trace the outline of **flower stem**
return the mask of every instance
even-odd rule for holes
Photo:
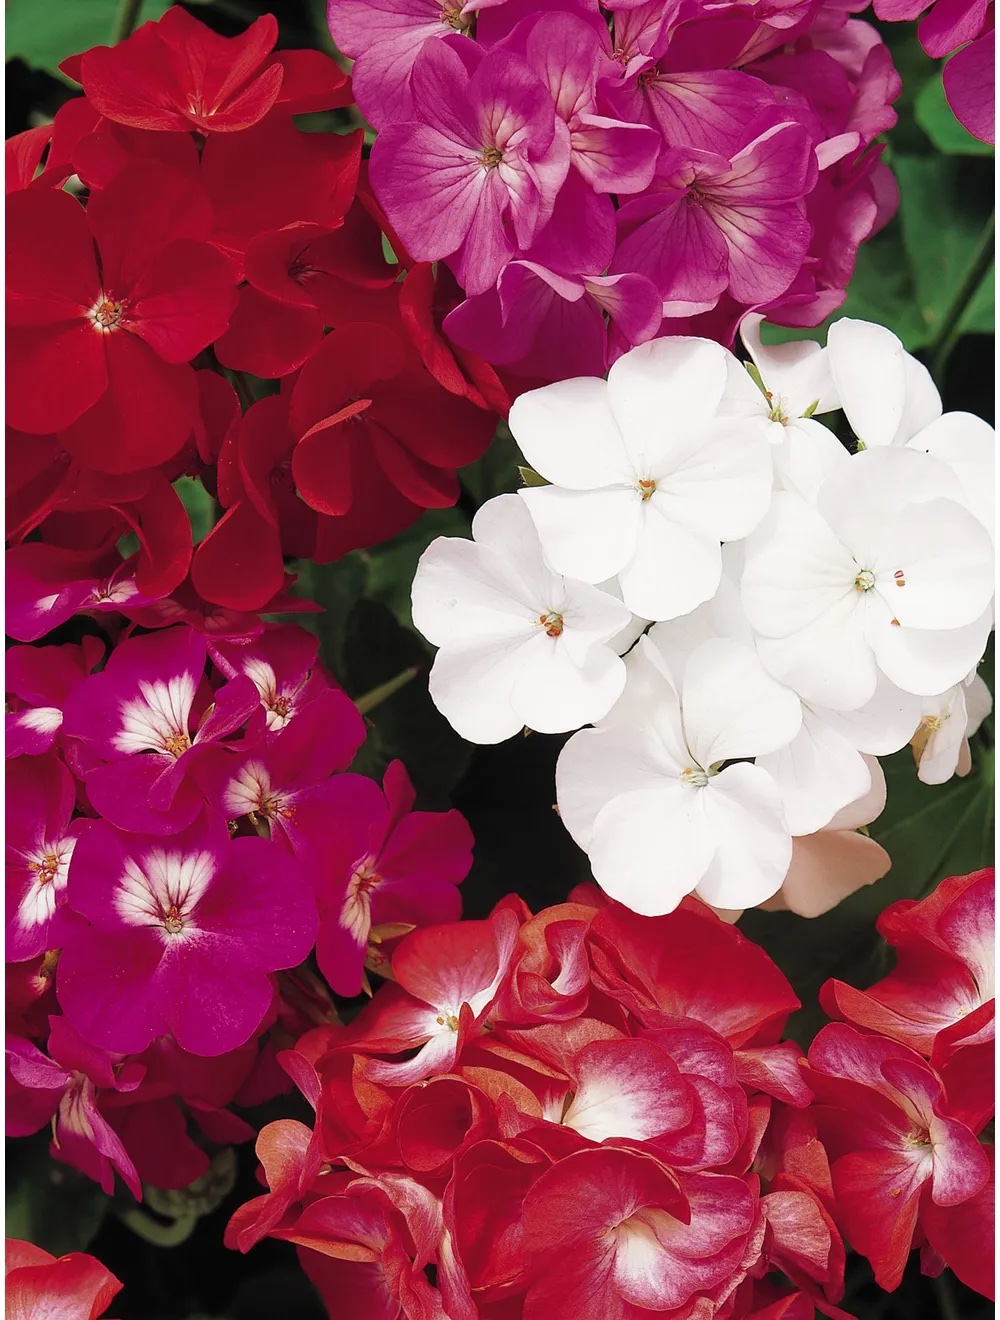
[[[960,1314],[955,1301],[947,1271],[933,1279],[933,1288],[936,1293],[942,1320],[960,1320]]]
[[[144,0],[120,0],[118,12],[111,44],[115,45],[125,40],[131,35],[137,24]]]
[[[943,383],[944,372],[951,353],[959,337],[961,320],[994,259],[995,211],[985,226],[970,259],[965,272],[941,320],[937,331],[929,347],[931,358],[931,373],[940,389]]]
[[[355,705],[363,716],[392,696],[414,678],[419,671],[417,666],[411,666],[404,670],[393,678],[369,691],[355,700]]]

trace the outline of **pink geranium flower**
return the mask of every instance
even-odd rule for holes
[[[71,822],[77,792],[73,778],[54,752],[45,755],[18,758],[8,769],[6,784],[6,957],[12,961],[25,961],[62,944],[60,911],[64,903],[68,869],[80,832],[89,822]]]
[[[63,1017],[51,1017],[47,1056],[29,1041],[11,1037],[7,1043],[7,1065],[14,1086],[7,1091],[7,1135],[26,1136],[53,1123],[52,1156],[75,1167],[99,1183],[106,1194],[113,1194],[116,1169],[137,1199],[142,1199],[139,1177],[120,1140],[97,1105],[103,1092],[130,1092],[140,1085],[146,1068],[96,1048],[82,1039]]]
[[[694,148],[668,148],[662,154],[649,192],[626,203],[618,212],[620,243],[611,269],[644,273],[656,284],[671,313],[678,315],[711,309],[726,290],[740,302],[753,306],[783,294],[799,271],[812,234],[803,199],[816,182],[817,166],[811,139],[798,122],[778,122],[772,113],[748,125],[742,146],[729,157]]]
[[[130,639],[116,647],[105,670],[79,684],[66,703],[65,733],[82,741],[81,757],[88,795],[97,812],[121,828],[168,835],[191,824],[204,800],[189,774],[210,744],[233,734],[260,706],[257,687],[243,674],[213,693],[202,687],[207,654],[206,638],[188,627],[181,627]]]
[[[430,41],[422,48],[412,70],[413,120],[387,126],[375,141],[370,162],[370,179],[376,195],[415,261],[448,259],[467,294],[488,290],[515,251],[527,248],[548,218],[569,166],[569,134],[556,113],[545,83],[521,60],[503,50],[484,51],[470,42],[460,50],[450,42]]]
[[[458,920],[462,905],[457,886],[468,873],[472,859],[472,834],[464,818],[455,810],[446,813],[414,812],[415,791],[401,762],[394,761],[387,769],[381,790],[371,780],[355,775],[342,775],[330,782],[324,800],[332,825],[326,840],[317,956],[321,971],[337,994],[350,995],[360,993],[367,945],[372,928],[388,923],[420,926]]]
[[[306,957],[316,936],[316,908],[306,880],[284,852],[257,838],[230,839],[223,818],[206,813],[192,828],[168,840],[124,833],[101,821],[93,825],[76,851],[69,881],[69,902],[91,925],[75,930],[61,953],[56,989],[65,1015],[86,1038],[108,1049],[135,1053],[170,1031],[184,1050],[201,1055],[220,1055],[241,1046],[258,1028],[273,999],[269,972],[294,966]]]
[[[251,679],[257,688],[263,710],[259,719],[270,733],[285,728],[295,715],[320,694],[335,686],[318,661],[319,641],[315,635],[296,625],[269,626],[251,645],[223,638],[210,645],[210,653],[219,670],[234,681],[241,674]]]

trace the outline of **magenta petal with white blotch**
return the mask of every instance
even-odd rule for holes
[[[20,757],[8,767],[6,782],[6,958],[15,962],[32,958],[62,944],[62,922],[59,911],[65,904],[68,869],[79,836],[89,821],[71,821],[77,790],[72,776],[53,751],[43,756]]]
[[[299,964],[312,947],[318,925],[314,900],[300,871],[283,851],[255,838],[230,840],[223,818],[206,813],[187,831],[166,839],[126,834],[98,821],[85,836],[85,848],[77,850],[69,881],[69,902],[91,925],[74,930],[61,954],[56,991],[67,1018],[89,1041],[127,1054],[144,1049],[156,1037],[170,1031],[184,1050],[201,1055],[220,1055],[241,1046],[259,1026],[272,1001],[269,973]]]
[[[161,834],[174,833],[191,825],[203,800],[188,776],[208,745],[228,737],[249,720],[260,705],[257,689],[247,676],[239,675],[213,694],[202,688],[207,652],[204,636],[184,626],[131,639],[116,647],[104,671],[85,680],[69,695],[64,718],[64,733],[82,744],[87,792],[96,810],[118,828]],[[196,721],[196,702],[203,706],[211,701],[199,725]]]
[[[80,645],[32,646],[11,646],[5,654],[5,686],[7,701],[5,757],[9,759],[24,755],[40,756],[55,744],[61,729],[64,705],[70,693],[95,666],[103,654],[104,646],[97,638],[86,637]]]

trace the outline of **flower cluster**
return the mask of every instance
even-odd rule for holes
[[[261,610],[284,588],[284,554],[325,562],[398,533],[428,508],[448,507],[459,495],[455,470],[483,454],[506,398],[488,367],[449,350],[436,323],[436,285],[429,265],[401,271],[383,256],[380,214],[367,189],[361,132],[308,133],[295,126],[293,115],[349,104],[347,79],[333,60],[315,50],[274,53],[278,22],[265,15],[239,37],[222,38],[175,5],[115,48],[96,47],[62,65],[85,94],[64,104],[51,124],[8,141],[8,534],[16,543],[37,529],[41,541],[14,554],[51,585],[44,595],[87,599],[92,579],[114,579],[114,599],[166,597],[190,573],[200,596],[220,606]],[[186,516],[171,481],[184,474],[199,477],[226,512],[192,556]],[[282,390],[240,411],[255,391],[246,375],[281,380]],[[139,539],[138,557],[121,567],[114,546],[129,533]]]
[[[865,993],[833,981],[826,988],[831,1008],[860,1026],[826,1026],[804,1061],[793,1043],[778,1043],[795,996],[771,959],[695,900],[660,918],[640,918],[586,886],[533,917],[514,897],[501,901],[488,920],[415,931],[396,948],[387,984],[350,1027],[316,1028],[281,1059],[316,1112],[313,1128],[283,1119],[264,1128],[256,1145],[269,1191],[238,1209],[227,1230],[227,1244],[245,1252],[266,1235],[291,1242],[333,1316],[349,1301],[358,1317],[447,1315],[451,1320],[631,1317],[651,1311],[682,1317],[843,1316],[844,1232],[888,1291],[897,1287],[912,1244],[921,1244],[923,1271],[936,1275],[946,1261],[970,1286],[991,1294],[992,1151],[975,1139],[992,1113],[992,871],[946,880],[929,900],[888,908],[879,926],[900,952],[898,969]]]
[[[992,869],[946,880],[923,902],[897,902],[882,913],[877,927],[896,951],[896,969],[865,992],[833,980],[822,989],[825,1009],[845,1022],[823,1028],[810,1047],[806,1078],[816,1097],[816,1125],[829,1153],[838,1223],[852,1246],[872,1262],[878,1284],[889,1292],[899,1285],[910,1249],[919,1244],[924,1273],[938,1274],[946,1263],[967,1285],[992,1298],[994,1281],[994,1146],[976,1139],[994,1116],[994,947],[995,883]]]
[[[795,998],[780,972],[763,952],[693,899],[658,921],[638,918],[587,888],[532,917],[518,898],[504,899],[487,920],[423,929],[402,940],[392,957],[391,979],[349,1027],[315,1029],[282,1059],[317,1112],[313,1129],[286,1119],[264,1127],[257,1146],[269,1192],[238,1209],[227,1230],[227,1243],[245,1252],[266,1235],[292,1242],[332,1315],[431,1317],[624,1317],[650,1310],[678,1317],[763,1315],[781,1300],[830,1307],[843,1295],[844,1248],[831,1216],[828,1169],[806,1108],[812,1095],[802,1079],[797,1046],[777,1043]]]
[[[317,640],[298,626],[259,626],[256,639],[211,637],[183,624],[119,640],[97,673],[102,646],[13,647],[8,653],[8,687],[15,694],[8,714],[7,835],[8,1133],[24,1136],[53,1123],[55,1153],[111,1189],[115,1168],[138,1197],[141,1183],[184,1188],[207,1171],[208,1155],[187,1133],[190,1118],[210,1142],[246,1141],[253,1129],[226,1109],[288,1089],[273,1054],[310,1024],[335,1017],[328,991],[301,965],[313,949],[325,980],[341,995],[357,995],[366,984],[365,962],[384,963],[382,943],[420,924],[458,918],[461,906],[457,888],[471,865],[471,834],[459,813],[415,812],[413,789],[401,762],[391,763],[382,786],[347,769],[365,736],[364,719],[317,661]]]
[[[816,325],[842,303],[859,245],[885,224],[895,209],[897,191],[874,139],[896,122],[891,105],[901,87],[888,52],[873,27],[848,16],[851,9],[818,0],[787,0],[750,10],[738,3],[566,0],[555,3],[450,4],[435,0],[383,0],[375,9],[363,0],[328,0],[328,18],[335,42],[355,63],[352,76],[359,107],[378,131],[370,159],[371,186],[409,261],[446,261],[461,288],[443,327],[451,341],[520,377],[550,380],[603,372],[627,348],[691,328],[728,344],[747,309],[766,310],[771,319],[793,325]]]
[[[992,626],[992,428],[968,413],[945,413],[927,371],[882,327],[844,319],[832,326],[826,349],[810,342],[766,348],[752,317],[743,325],[750,369],[713,341],[676,337],[644,345],[619,358],[607,377],[558,382],[518,397],[509,424],[531,469],[526,488],[485,504],[473,522],[473,541],[439,537],[422,556],[413,585],[413,623],[438,649],[429,684],[434,701],[459,733],[475,742],[497,742],[527,727],[549,733],[577,730],[561,752],[555,778],[559,813],[607,894],[648,916],[669,912],[690,892],[727,912],[773,901],[814,916],[889,869],[887,854],[857,829],[878,817],[886,797],[878,758],[912,743],[921,779],[936,784],[971,768],[967,736],[990,710],[989,692],[975,673]],[[858,439],[854,454],[813,415],[842,407]]]

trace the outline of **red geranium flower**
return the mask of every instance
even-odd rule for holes
[[[128,472],[159,465],[176,453],[190,436],[198,415],[198,386],[189,361],[224,331],[235,299],[231,267],[206,241],[212,224],[208,201],[197,184],[164,167],[141,161],[122,169],[102,192],[92,197],[86,213],[68,193],[35,188],[11,196],[8,206],[8,365],[13,386],[8,395],[9,422],[19,430],[45,435],[61,430],[61,445],[82,464],[104,472]]]
[[[230,39],[219,35],[175,5],[159,21],[143,24],[131,37],[113,48],[99,46],[64,62],[61,70],[82,84],[88,100],[105,117],[133,127],[163,131],[215,133],[241,131],[258,122],[277,104],[292,114],[350,104],[349,81],[333,60],[320,52],[300,51],[271,55],[278,35],[278,22],[271,14],[260,17],[243,33]]]

